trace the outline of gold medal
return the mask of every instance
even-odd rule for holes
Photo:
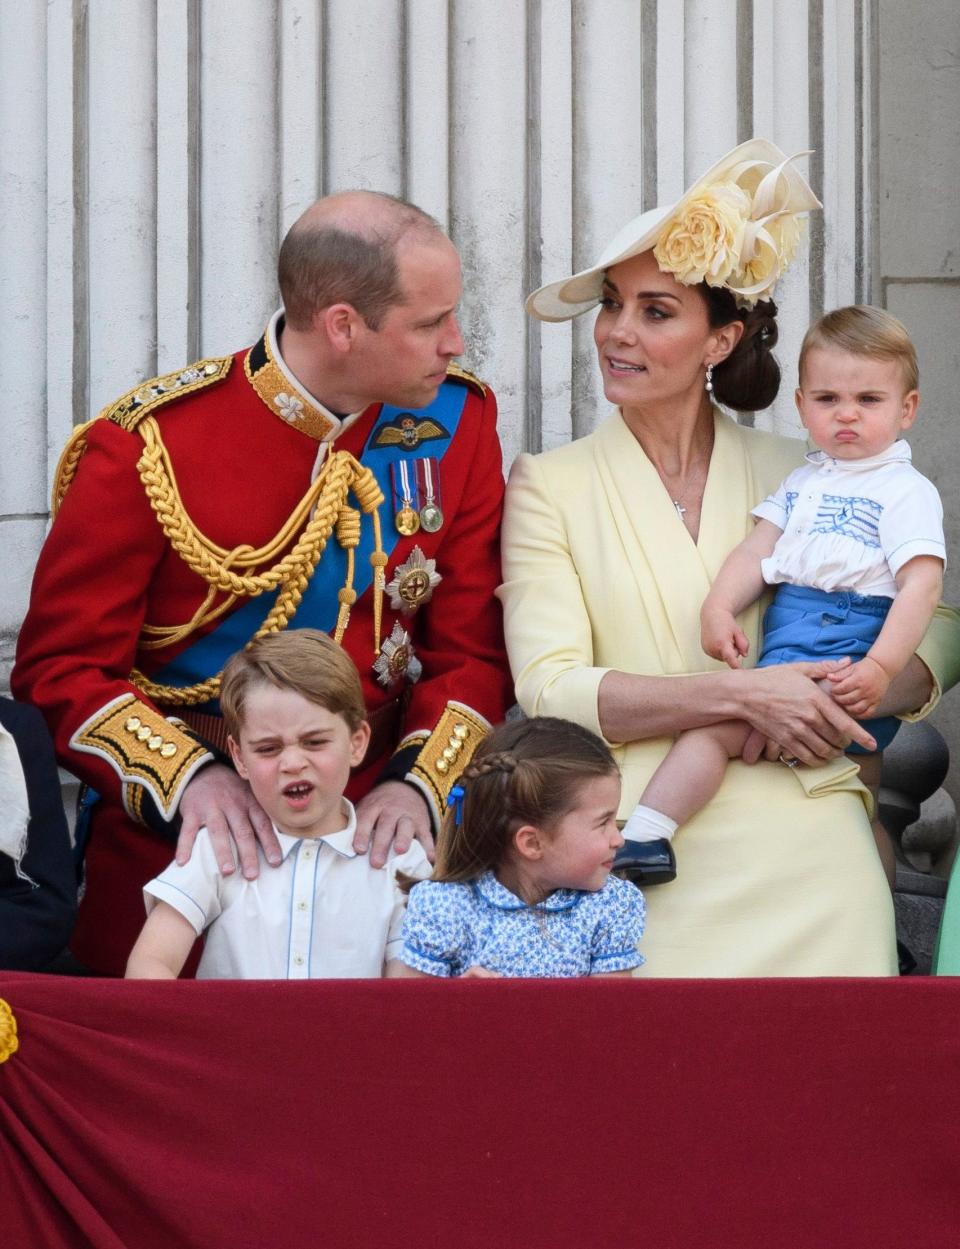
[[[401,507],[395,515],[395,524],[398,532],[405,536],[411,536],[419,530],[421,523],[420,517],[410,504],[412,500],[404,499]]]
[[[396,508],[395,517],[396,530],[404,536],[411,536],[419,530],[421,523],[419,513],[414,504],[414,487],[408,465],[405,461],[391,463],[391,473],[394,503]]]

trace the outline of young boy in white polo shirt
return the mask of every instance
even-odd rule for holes
[[[857,305],[832,311],[810,328],[801,347],[796,405],[816,451],[752,512],[758,524],[725,560],[700,611],[703,651],[737,669],[749,646],[736,618],[770,585],[777,593],[765,615],[759,666],[824,659],[852,659],[823,682],[836,701],[876,739],[876,751],[868,755],[855,745],[862,780],[876,793],[880,777],[880,754],[901,723],[895,717],[874,717],[891,681],[903,669],[922,638],[941,597],[945,559],[942,506],[936,488],[912,466],[909,446],[898,437],[915,422],[919,400],[917,354],[904,326],[883,309]],[[625,839],[644,840],[667,837],[705,805],[720,786],[728,759],[740,756],[750,729],[740,722],[725,722],[682,733],[653,776],[623,831]],[[878,848],[892,886],[895,867],[892,848],[883,828],[875,823]],[[794,768],[798,762],[784,746],[780,760]]]
[[[199,832],[190,860],[183,867],[174,863],[144,888],[148,918],[130,956],[125,975],[132,978],[175,978],[180,972],[198,935],[207,932],[197,978],[275,979],[380,977],[398,947],[405,900],[395,881],[397,871],[418,879],[430,874],[431,867],[419,842],[378,871],[352,849],[356,818],[352,804],[343,795],[351,769],[362,761],[370,738],[358,672],[348,654],[319,630],[299,629],[266,636],[232,658],[224,669],[220,699],[234,765],[274,824],[284,859],[272,869],[262,857],[259,877],[247,881],[240,872],[221,876],[206,829]]]

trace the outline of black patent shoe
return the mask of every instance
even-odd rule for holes
[[[626,840],[623,845],[616,853],[612,873],[637,885],[649,886],[667,883],[676,878],[676,861],[671,842],[665,838],[645,842]]]

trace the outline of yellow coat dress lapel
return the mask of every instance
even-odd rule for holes
[[[702,507],[699,541],[693,543],[656,471],[617,411],[596,433],[598,466],[614,524],[649,617],[663,673],[697,672],[723,666],[703,654],[700,643],[699,609],[726,555],[751,529],[749,511],[761,494],[741,437],[733,421],[715,411],[715,441]],[[755,648],[759,625],[759,608],[755,606],[744,614],[744,626]]]

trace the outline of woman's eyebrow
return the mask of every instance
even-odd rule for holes
[[[648,291],[639,291],[635,292],[635,298],[647,299],[651,298],[670,299],[680,303],[680,298],[671,292],[663,291],[650,290]],[[620,291],[616,284],[610,279],[604,279],[603,286],[607,287],[615,293],[620,295]]]

